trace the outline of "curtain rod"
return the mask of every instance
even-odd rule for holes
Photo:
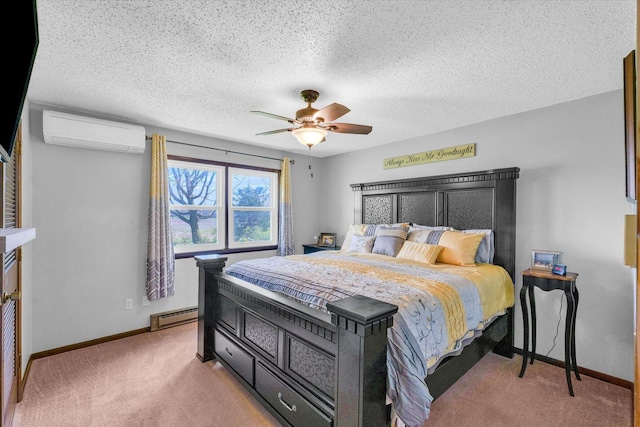
[[[225,152],[227,154],[231,153],[235,154],[255,157],[279,161],[283,161],[285,159],[282,159],[271,157],[253,154],[246,153],[225,149],[204,146],[182,142],[170,140],[167,139],[167,142],[184,145],[214,150]],[[148,136],[144,136],[146,140],[152,140],[152,138]],[[295,160],[290,159],[290,164],[295,164]]]

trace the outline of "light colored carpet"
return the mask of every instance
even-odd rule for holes
[[[14,420],[14,427],[95,427],[142,426],[165,427],[182,426],[197,427],[220,426],[279,426],[275,419],[255,401],[220,364],[212,362],[202,363],[196,358],[197,324],[189,324],[126,338],[33,361],[22,401],[17,405]]]
[[[118,340],[33,361],[22,402],[17,405],[14,421],[14,427],[77,427],[127,426],[171,427],[248,426],[270,427],[280,425],[220,364],[213,362],[202,363],[195,357],[197,329],[195,323]],[[518,378],[521,358],[507,359],[490,353],[432,405],[432,415],[424,427],[455,426],[568,426],[632,426],[632,391],[584,376],[582,381],[573,381],[576,397],[569,397],[563,369],[539,362],[529,366],[524,378]]]
[[[464,376],[432,404],[431,415],[426,427],[463,426],[590,427],[625,427],[633,425],[633,391],[583,375],[580,382],[572,376],[572,381],[575,397],[569,395],[564,368],[537,361],[528,366],[523,378],[518,377],[522,361],[519,355],[511,359],[489,353]]]

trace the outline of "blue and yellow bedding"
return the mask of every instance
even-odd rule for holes
[[[458,352],[464,343],[514,303],[514,291],[511,277],[502,267],[490,264],[477,264],[470,266],[458,266],[446,264],[426,264],[379,254],[332,251],[325,251],[311,254],[257,259],[238,262],[226,268],[226,273],[323,311],[327,303],[356,294],[363,295],[397,305],[399,310],[388,333],[388,393],[400,418],[406,425],[421,425],[427,419],[432,398],[424,381],[430,369],[446,356]]]

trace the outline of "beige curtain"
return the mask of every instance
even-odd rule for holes
[[[174,255],[171,237],[171,229],[168,192],[168,179],[166,145],[166,137],[162,135],[152,134],[151,170],[148,241],[146,290],[148,299],[151,301],[174,295]]]
[[[279,223],[278,246],[277,255],[282,256],[291,255],[295,253],[295,248],[293,232],[293,225],[292,202],[290,168],[290,159],[286,156],[282,162],[282,166],[280,178],[280,195],[279,218]]]

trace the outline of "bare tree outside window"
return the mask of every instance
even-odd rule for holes
[[[169,167],[169,196],[171,205],[182,205],[185,209],[171,209],[174,244],[208,244],[217,242],[217,210],[211,208],[217,206],[217,175],[215,171],[205,170]],[[189,233],[187,233],[184,224],[187,224]],[[177,220],[185,223],[181,225]]]

